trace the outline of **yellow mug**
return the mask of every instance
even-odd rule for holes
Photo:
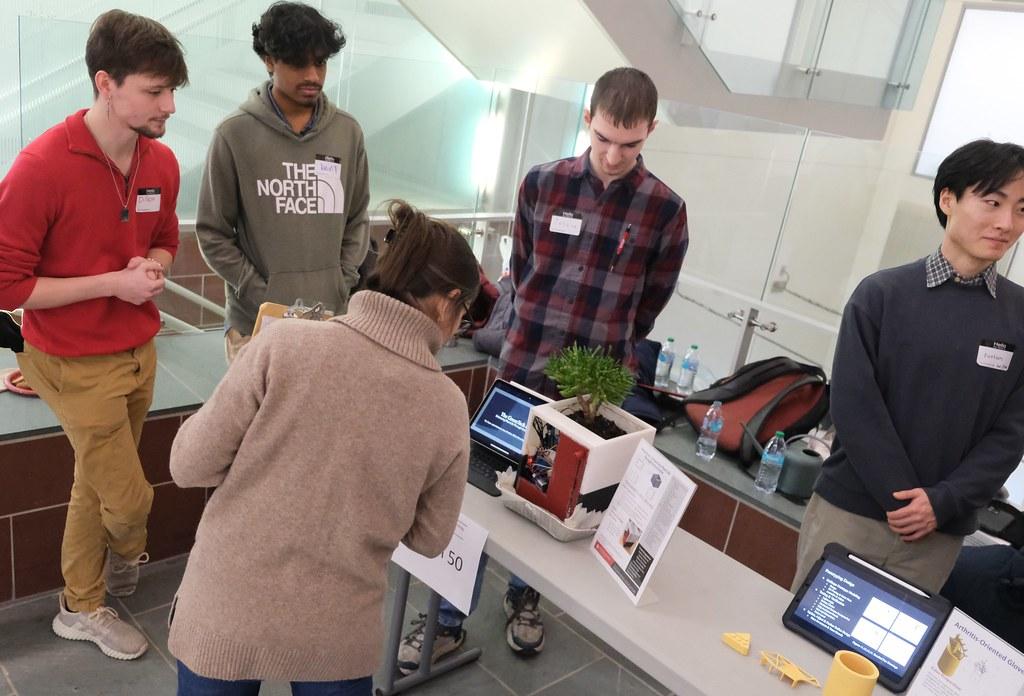
[[[869,696],[872,692],[879,676],[878,668],[869,660],[861,655],[851,651],[841,650],[836,652],[826,681],[821,696]]]

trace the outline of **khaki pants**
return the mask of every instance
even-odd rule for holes
[[[914,542],[905,542],[883,521],[862,516],[843,510],[814,494],[809,501],[800,531],[797,552],[797,568],[792,589],[795,593],[828,542],[838,542],[858,556],[918,586],[935,593],[941,589],[954,565],[962,545],[962,537],[936,532]]]
[[[237,356],[240,350],[248,344],[251,340],[253,336],[244,336],[238,331],[233,328],[229,328],[225,334],[225,354],[227,362],[229,366]]]
[[[18,363],[29,384],[55,413],[75,452],[74,476],[62,546],[62,572],[66,585],[64,593],[69,610],[90,611],[105,604],[104,560],[108,548],[125,558],[134,558],[144,553],[147,537],[146,524],[153,497],[152,488],[145,477],[137,450],[143,425],[151,403],[156,369],[155,345],[151,341],[135,349],[108,355],[65,358],[42,353],[26,342],[24,352],[18,355]]]

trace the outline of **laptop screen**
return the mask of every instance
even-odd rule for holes
[[[471,421],[470,432],[472,441],[514,461],[521,453],[526,433],[526,427],[531,406],[547,403],[548,399],[529,392],[503,380],[496,380],[486,394],[482,403]]]

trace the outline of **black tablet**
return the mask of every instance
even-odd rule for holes
[[[829,544],[804,581],[783,616],[783,624],[830,653],[842,649],[855,651],[871,660],[879,669],[879,682],[893,692],[905,691],[953,609],[947,599],[920,589],[855,556],[840,544]]]

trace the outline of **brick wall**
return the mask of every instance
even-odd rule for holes
[[[0,603],[61,587],[60,546],[73,472],[73,453],[63,433],[32,439],[0,443]],[[705,482],[698,480],[698,489],[679,527],[787,589],[795,572],[797,531],[750,507]],[[194,534],[209,492],[202,489],[179,489],[171,480],[168,467],[170,446],[181,423],[191,413],[148,419],[143,431],[139,452],[148,479],[154,486],[154,501],[149,523],[149,552],[153,561],[186,553],[194,541]],[[466,395],[469,413],[475,411],[495,376],[495,370],[481,366],[454,370],[447,373]]]
[[[796,549],[798,532],[690,474],[699,486],[680,523],[680,527],[784,588],[789,589],[796,571]]]
[[[58,588],[62,585],[60,570],[60,548],[73,474],[74,461],[72,449],[63,434],[0,444],[0,602]],[[150,535],[148,549],[153,561],[188,552],[194,539],[194,532],[206,500],[207,491],[203,489],[180,489],[171,482],[168,466],[170,445],[186,413],[146,421],[140,445],[140,455],[147,478],[154,487],[154,500],[149,525]]]
[[[61,588],[60,549],[74,467],[73,451],[63,433],[28,440],[0,442],[0,602]],[[147,419],[140,444],[140,455],[147,478],[154,487],[154,502],[148,525],[149,535],[148,551],[153,561],[189,552],[193,543],[195,532],[209,493],[206,489],[180,489],[172,482],[169,472],[169,449],[182,422],[190,413]],[[470,413],[475,410],[494,376],[494,371],[482,366],[450,371],[449,375],[466,396]]]

